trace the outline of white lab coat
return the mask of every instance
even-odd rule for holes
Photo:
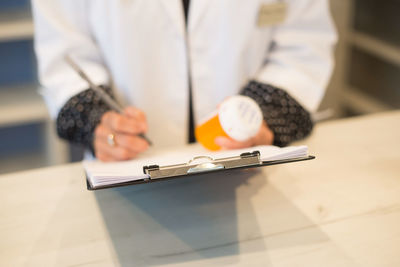
[[[113,84],[121,102],[138,107],[146,113],[149,125],[148,137],[158,146],[185,144],[187,139],[188,105],[188,78],[189,66],[192,80],[194,112],[197,123],[215,109],[218,104],[228,96],[236,94],[251,79],[281,87],[312,112],[318,107],[332,70],[332,48],[336,40],[336,36],[326,0],[288,0],[288,15],[284,23],[273,26],[259,27],[256,21],[261,4],[275,3],[275,0],[191,0],[187,36],[185,32],[185,24],[181,0],[33,0],[33,10],[35,25],[35,47],[39,64],[40,81],[43,87],[42,91],[52,115],[56,115],[69,98],[89,87],[63,60],[63,55],[69,53],[97,84]]]

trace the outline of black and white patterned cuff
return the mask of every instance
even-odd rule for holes
[[[81,144],[88,148],[93,152],[93,142],[94,130],[99,123],[103,114],[111,109],[92,89],[88,89],[68,99],[70,100],[61,108],[56,121],[57,132],[60,137],[74,143]],[[105,92],[111,96],[112,96],[112,92],[110,88],[106,87],[102,87]]]
[[[274,145],[279,146],[285,146],[294,141],[302,139],[311,133],[313,127],[313,123],[311,119],[310,113],[306,110],[293,98],[289,94],[283,90],[270,85],[261,83],[254,81],[250,81],[246,87],[242,90],[241,94],[250,97],[256,101],[261,108],[265,121],[274,134]]]

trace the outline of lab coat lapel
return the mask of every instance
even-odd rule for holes
[[[210,0],[191,0],[190,4],[189,19],[189,28],[192,32],[201,21],[205,14],[206,10],[209,6],[212,1]]]
[[[183,9],[182,5],[181,0],[159,0],[162,4],[163,5],[165,10],[168,14],[174,27],[176,28],[177,32],[180,36],[184,36],[185,30],[184,12]]]

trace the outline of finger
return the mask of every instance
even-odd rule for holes
[[[112,161],[117,161],[128,160],[133,158],[137,156],[137,153],[120,146],[111,146],[107,143],[99,139],[96,139],[95,143],[95,147],[99,152],[97,153],[103,153],[111,157]]]
[[[144,112],[137,108],[131,106],[124,108],[124,114],[125,114],[132,117],[140,119],[145,119],[146,117]]]
[[[114,159],[98,146],[98,143],[95,138],[94,143],[94,153],[96,158],[102,161],[107,162],[111,161],[115,161]]]
[[[273,132],[270,129],[265,122],[264,122],[259,131],[255,137],[253,137],[254,143],[256,145],[271,145],[273,144],[274,136]]]
[[[129,106],[131,107],[127,107],[124,109],[124,113],[125,115],[134,119],[136,119],[143,123],[145,126],[145,131],[147,131],[147,121],[146,116],[144,112],[134,107],[133,107]]]
[[[104,162],[113,162],[121,160],[111,155],[107,148],[108,147],[102,146],[101,141],[95,141],[94,146],[95,154],[96,158]]]
[[[252,145],[251,139],[243,142],[236,141],[225,137],[216,137],[214,141],[214,142],[222,148],[225,149],[238,149],[242,148],[251,147]]]
[[[123,134],[119,133],[115,133],[114,136],[114,140],[116,144],[116,145],[121,146],[130,150],[136,153],[139,153],[144,151],[148,149],[149,145],[147,141],[139,136],[137,135]],[[108,143],[108,137],[113,131],[109,128],[103,125],[100,125],[96,127],[95,132],[95,139],[101,139],[102,142]]]
[[[147,127],[147,122],[143,121],[124,115],[118,113],[113,111],[110,111],[105,113],[102,117],[101,123],[104,124],[115,132],[118,132],[128,134],[138,134],[143,133],[146,131]]]
[[[108,155],[111,159],[111,161],[120,161],[129,160],[135,158],[138,154],[134,152],[122,147],[116,146],[110,146],[108,143],[100,142],[97,145],[104,154]]]
[[[139,136],[133,135],[120,134],[116,134],[115,137],[115,141],[118,146],[121,146],[126,148],[136,153],[144,152],[144,151],[148,149],[149,145],[147,141]]]
[[[96,127],[95,131],[94,142],[94,149],[96,158],[100,160],[105,162],[116,161],[117,159],[111,155],[107,153],[109,149],[103,149],[108,147],[100,145],[106,141],[108,145],[107,137],[111,132],[112,134],[112,130],[105,126],[101,124]]]
[[[104,162],[108,162],[115,161],[112,157],[107,154],[103,152],[98,152],[96,153],[95,154],[96,158]]]
[[[97,138],[103,139],[107,139],[107,136],[112,133],[113,133],[113,130],[105,125],[106,124],[99,124],[95,129],[94,136],[95,140]]]

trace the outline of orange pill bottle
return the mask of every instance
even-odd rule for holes
[[[257,103],[249,97],[237,95],[229,98],[222,102],[216,111],[215,111],[195,128],[195,136],[198,142],[208,149],[214,151],[221,149],[214,141],[216,137],[221,136],[229,138],[238,141],[244,141],[256,135],[261,127],[263,118],[261,110]]]

